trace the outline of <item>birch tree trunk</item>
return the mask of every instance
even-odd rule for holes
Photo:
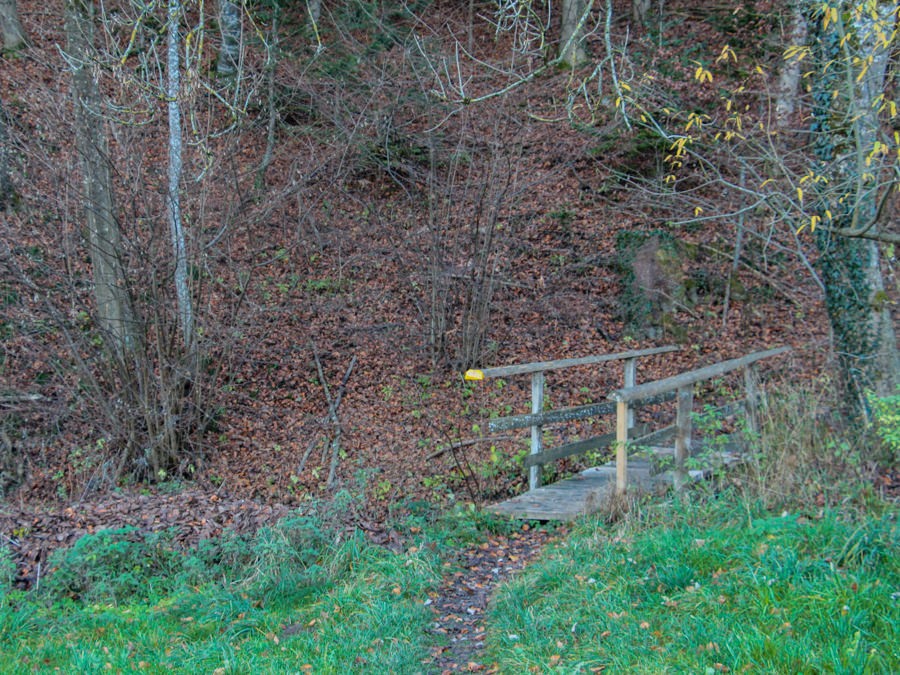
[[[83,174],[83,201],[85,209],[85,228],[91,262],[98,324],[105,334],[106,339],[120,351],[138,346],[138,338],[121,258],[121,232],[116,218],[107,140],[103,118],[100,114],[101,100],[98,85],[91,72],[91,59],[94,54],[94,28],[91,4],[85,0],[67,0],[65,4],[65,29],[67,41],[67,60],[72,72],[72,95],[74,107],[76,146]]]
[[[183,146],[180,106],[180,43],[179,26],[183,8],[180,0],[169,0],[167,34],[167,101],[169,133],[168,138],[168,171],[167,214],[174,255],[174,278],[178,308],[179,323],[185,347],[190,352],[193,348],[194,325],[193,310],[188,277],[186,244],[181,211],[180,186],[182,174]]]
[[[20,21],[15,0],[0,0],[0,32],[2,32],[2,47],[4,52],[13,52],[26,46],[27,42],[27,37]]]
[[[586,9],[586,0],[562,0],[561,34],[560,41],[560,56],[564,63],[573,68],[585,61],[586,55],[583,42],[584,32],[584,23],[582,19]]]

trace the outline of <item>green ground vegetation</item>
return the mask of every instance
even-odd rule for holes
[[[495,591],[487,616],[487,641],[482,661],[501,673],[684,673],[900,673],[900,536],[897,500],[874,490],[858,453],[869,456],[880,435],[851,443],[807,412],[816,409],[813,393],[800,398],[772,402],[751,466],[675,497],[637,499],[580,521],[517,576]],[[7,547],[0,550],[0,672],[427,673],[430,652],[445,638],[428,631],[434,619],[429,606],[443,576],[457,571],[460,549],[518,525],[490,517],[474,507],[458,505],[443,514],[427,503],[412,503],[392,516],[405,543],[391,549],[375,545],[345,526],[346,495],[327,508],[283,520],[251,536],[226,535],[183,551],[169,533],[146,533],[133,529],[99,532],[56,554],[38,590],[13,590],[14,569]]]

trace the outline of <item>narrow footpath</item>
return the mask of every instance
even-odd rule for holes
[[[427,673],[440,674],[466,672],[496,673],[493,665],[484,662],[485,613],[495,587],[521,569],[539,553],[547,542],[564,535],[564,530],[558,529],[551,532],[523,524],[519,530],[507,535],[490,535],[487,540],[464,549],[459,554],[457,560],[445,564],[450,569],[441,586],[429,600],[435,616],[430,631],[448,637],[448,644],[434,649],[430,659],[423,663]]]

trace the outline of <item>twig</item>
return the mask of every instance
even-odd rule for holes
[[[354,355],[342,379],[335,396],[333,397],[324,375],[324,371],[314,343],[310,340],[310,345],[314,356],[320,381],[321,381],[329,408],[328,416],[335,429],[331,441],[331,448],[332,452],[327,483],[328,488],[333,487],[339,456],[341,429],[340,421],[337,413],[348,382],[357,359]]]
[[[790,295],[788,290],[784,289],[781,285],[776,283],[771,277],[759,271],[743,259],[737,261],[749,272],[763,281],[795,306],[801,309],[804,307],[803,303]],[[700,248],[707,250],[717,255],[727,256],[726,253],[712,246],[701,244]]]
[[[515,440],[513,436],[503,435],[501,436],[495,436],[457,441],[442,447],[427,456],[425,460],[430,460],[439,457],[447,452],[482,443],[503,440]]]

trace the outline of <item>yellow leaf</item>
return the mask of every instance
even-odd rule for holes
[[[797,189],[797,193],[798,199],[802,204],[803,200],[803,190],[798,185]]]
[[[701,215],[699,214],[703,213],[703,208],[699,206],[696,206],[694,210],[694,215],[695,217]]]
[[[733,49],[727,44],[722,47],[720,54],[716,60],[717,63],[721,61],[727,61],[729,57],[733,59],[734,62],[737,62],[737,58],[735,53]]]

